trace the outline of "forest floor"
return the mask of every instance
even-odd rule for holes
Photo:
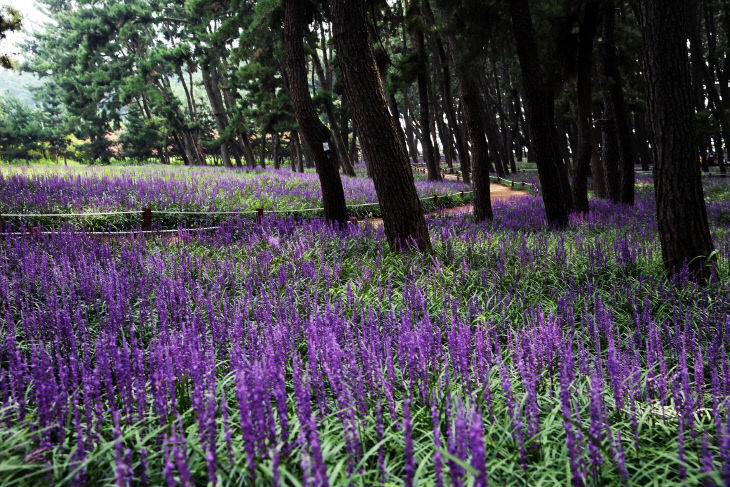
[[[499,184],[490,184],[490,198],[492,202],[524,197],[529,195],[528,191],[515,190]],[[458,215],[473,212],[473,203],[448,208],[444,208],[426,213],[427,216],[432,216],[436,217],[450,215]],[[382,226],[383,222],[382,218],[373,218],[366,221],[377,227]]]

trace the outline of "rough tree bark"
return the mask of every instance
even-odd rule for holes
[[[307,21],[303,3],[296,0],[285,0],[284,37],[287,70],[291,97],[300,132],[313,159],[320,181],[323,199],[324,215],[328,221],[344,224],[347,220],[347,209],[341,180],[337,165],[337,157],[334,150],[334,143],[330,132],[317,116],[309,91],[303,43],[303,34]]]
[[[430,239],[414,183],[405,147],[399,137],[389,112],[368,34],[365,4],[364,0],[329,0],[333,23],[333,38],[343,78],[344,91],[352,110],[357,134],[373,173],[373,181],[380,204],[386,236],[392,248],[397,249],[413,241],[422,251],[431,249]]]
[[[566,168],[561,159],[557,131],[555,127],[554,94],[551,87],[543,81],[544,77],[541,71],[536,38],[529,9],[528,0],[510,0],[510,14],[520,65],[527,106],[527,116],[531,142],[537,164],[547,219],[550,224],[558,228],[567,227],[571,208],[570,187]]]
[[[658,227],[664,264],[670,274],[677,274],[686,263],[689,267],[692,275],[697,281],[707,277],[705,266],[713,251],[713,243],[710,235],[697,155],[689,62],[687,53],[688,21],[691,17],[691,5],[685,0],[642,0],[634,3],[644,43],[644,70],[647,83],[648,107],[654,135],[655,169],[655,189]]]

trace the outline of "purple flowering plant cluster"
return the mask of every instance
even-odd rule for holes
[[[148,165],[143,166],[73,167],[61,170],[48,166],[25,167],[11,166],[0,170],[0,213],[85,213],[139,210],[144,206],[159,211],[251,211],[256,209],[297,211],[321,207],[321,192],[316,172],[296,173],[286,170],[260,170]],[[365,177],[352,177],[342,176],[346,202],[353,207],[352,216],[379,216],[378,205],[356,206],[376,202],[378,198],[371,180]],[[463,201],[459,196],[441,199],[441,205],[455,205],[471,199],[468,185],[453,181],[438,182],[417,180],[416,187],[420,196],[426,198],[467,192]],[[89,218],[78,226],[102,230],[110,225],[121,228],[131,217],[115,218],[106,215],[100,218]],[[194,223],[201,218],[175,216],[161,220],[168,226],[183,223]],[[47,227],[54,226],[54,221],[47,218],[25,218],[23,224],[40,224]],[[316,216],[319,212],[315,211],[310,216]]]
[[[650,191],[642,191],[634,208],[592,200],[590,215],[573,217],[569,231],[547,229],[540,199],[531,197],[495,203],[495,221],[477,225],[468,216],[428,219],[434,251],[427,254],[389,252],[382,229],[360,223],[339,231],[317,219],[265,218],[262,224],[239,218],[214,233],[108,240],[68,229],[45,235],[0,236],[0,485],[436,485],[720,485],[730,483],[730,199],[709,198],[708,209],[719,264],[707,287],[698,289],[685,275],[670,281],[664,276]],[[142,183],[129,180],[135,194]]]

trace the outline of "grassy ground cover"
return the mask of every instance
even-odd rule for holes
[[[468,218],[428,219],[435,250],[429,254],[389,252],[382,231],[362,224],[335,231],[318,220],[266,219],[261,226],[243,219],[210,235],[104,240],[77,233],[1,239],[0,249],[0,482],[4,485],[70,484],[201,485],[212,483],[246,485],[566,485],[674,485],[721,484],[730,480],[730,220],[730,200],[712,197],[707,205],[719,263],[708,287],[699,290],[684,277],[670,282],[663,275],[651,194],[646,188],[633,208],[593,200],[589,216],[573,217],[569,231],[555,232],[546,228],[540,199],[530,197],[495,205],[495,222],[478,226]]]
[[[88,213],[132,210],[140,211],[142,207],[149,207],[154,211],[254,211],[258,209],[296,212],[301,216],[316,216],[320,211],[300,211],[321,207],[321,195],[317,174],[309,172],[303,174],[282,170],[257,170],[148,165],[144,166],[76,167],[65,169],[45,166],[25,167],[7,166],[0,169],[0,213]],[[375,204],[377,197],[371,180],[363,177],[353,178],[342,176],[346,200],[351,207],[351,214],[360,218],[379,215],[379,207]],[[469,190],[469,186],[454,181],[434,182],[416,179],[418,194],[427,199],[438,193],[442,205],[451,206],[471,200],[468,193],[463,199],[457,193]],[[71,221],[75,226],[100,230],[129,228],[139,224],[139,214],[124,216],[100,216]],[[208,216],[182,215],[155,215],[155,222],[163,226],[216,224],[221,219]],[[50,218],[25,218],[21,222],[27,225],[57,226],[59,220]],[[16,218],[13,222],[19,225],[22,220]],[[428,208],[433,202],[427,202],[423,205]]]

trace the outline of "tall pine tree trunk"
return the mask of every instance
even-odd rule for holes
[[[663,258],[667,270],[672,274],[677,274],[684,264],[688,264],[694,278],[707,277],[705,266],[706,260],[713,252],[713,245],[710,234],[697,155],[697,149],[694,131],[694,117],[690,78],[690,69],[687,52],[688,19],[691,19],[691,7],[686,0],[666,0],[659,2],[652,0],[640,0],[636,6],[637,15],[644,40],[645,70],[649,112],[654,135],[656,170],[655,188],[658,226]]]
[[[304,11],[304,5],[298,0],[285,0],[284,36],[287,71],[292,102],[301,133],[313,158],[320,182],[323,197],[324,215],[328,221],[344,224],[347,219],[347,209],[341,180],[337,165],[337,159],[331,134],[317,116],[309,91],[303,42],[304,29],[308,23]]]
[[[333,22],[333,37],[343,78],[344,90],[352,110],[358,136],[373,174],[373,181],[379,201],[387,239],[393,248],[398,248],[411,242],[415,243],[422,251],[431,249],[430,239],[414,183],[405,147],[399,137],[388,109],[368,33],[365,5],[364,0],[330,0],[330,6]]]
[[[532,146],[537,164],[547,219],[550,225],[560,228],[566,227],[569,222],[569,214],[571,209],[570,188],[566,166],[562,163],[558,141],[558,135],[555,126],[554,95],[551,87],[544,80],[538,55],[538,47],[527,0],[510,0],[510,13],[518,54],[527,104],[528,124]]]

